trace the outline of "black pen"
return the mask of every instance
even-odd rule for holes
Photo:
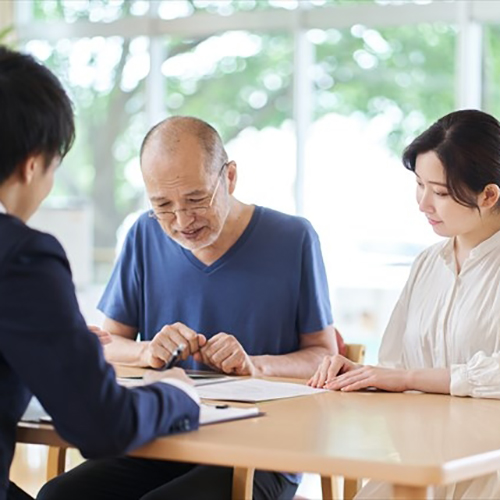
[[[170,358],[165,364],[165,365],[157,370],[162,371],[164,371],[173,368],[174,366],[177,362],[183,351],[185,347],[184,343],[177,346],[177,347],[173,352]]]

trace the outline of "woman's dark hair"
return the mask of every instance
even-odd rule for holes
[[[44,154],[46,167],[50,165],[54,157],[58,155],[62,157],[68,152],[74,140],[75,133],[73,113],[71,102],[59,81],[51,72],[32,57],[0,46],[0,184],[10,177],[17,167],[33,155]]]
[[[454,200],[463,205],[472,208],[479,208],[475,200],[475,195],[481,193],[488,184],[495,184],[500,186],[500,123],[492,116],[479,110],[461,110],[449,114],[441,118],[414,140],[404,151],[402,159],[404,166],[415,173],[416,160],[418,155],[432,151],[437,155],[443,166],[446,174],[447,189]],[[496,207],[500,208],[500,203]]]

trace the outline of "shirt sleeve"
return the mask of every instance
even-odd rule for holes
[[[329,294],[329,290],[321,248],[318,236],[312,227],[310,223],[306,221],[307,223],[305,237],[303,244],[303,250],[300,291],[298,314],[298,331],[300,334],[311,333],[321,330],[333,323]]]
[[[482,351],[475,354],[466,364],[451,364],[451,375],[450,394],[456,396],[468,396],[480,398],[485,398],[500,399],[500,353],[493,353],[492,356],[488,356]]]
[[[142,293],[143,286],[142,253],[142,238],[139,224],[141,219],[138,220],[128,232],[121,252],[116,262],[111,276],[97,307],[106,317],[135,328],[140,329],[140,320],[143,308]]]

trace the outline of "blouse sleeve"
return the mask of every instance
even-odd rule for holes
[[[451,365],[451,375],[450,394],[456,396],[468,396],[482,398],[487,398],[500,399],[500,353],[493,353],[492,356],[488,356],[482,351],[478,351],[466,364],[455,364]]]

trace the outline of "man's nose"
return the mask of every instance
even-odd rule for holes
[[[177,224],[182,228],[189,226],[192,222],[195,217],[194,214],[190,213],[190,211],[185,209],[180,209],[175,212],[175,213]]]

